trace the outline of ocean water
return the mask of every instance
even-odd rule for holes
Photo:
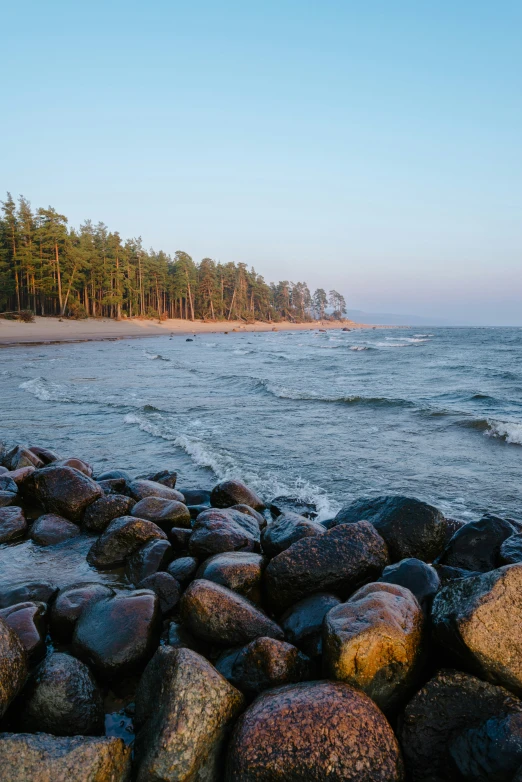
[[[164,468],[177,468],[179,488],[209,487],[228,477],[241,477],[266,499],[282,493],[316,501],[322,518],[329,518],[343,505],[358,497],[402,492],[432,502],[452,517],[470,520],[487,511],[522,518],[522,329],[375,329],[372,330],[210,334],[194,336],[192,343],[180,336],[52,346],[9,348],[0,353],[0,439],[45,445],[67,455],[85,457],[99,470],[121,467],[136,474]]]

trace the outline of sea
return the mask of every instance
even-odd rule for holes
[[[403,494],[431,502],[450,517],[469,521],[489,512],[522,520],[522,328],[430,328],[398,329],[318,330],[159,336],[154,338],[5,348],[0,355],[0,440],[47,446],[61,454],[88,459],[97,472],[120,467],[136,475],[169,468],[179,471],[178,488],[208,488],[227,478],[241,478],[267,501],[280,494],[315,502],[322,520],[331,517],[343,506],[362,496]]]

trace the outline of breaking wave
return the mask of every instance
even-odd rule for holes
[[[320,402],[334,404],[364,405],[373,406],[408,407],[415,407],[414,403],[408,400],[402,399],[382,397],[367,397],[359,395],[333,396],[325,396],[308,391],[300,391],[283,386],[279,386],[267,380],[259,380],[256,385],[268,393],[281,399],[286,399],[300,401]]]
[[[72,403],[76,401],[69,394],[68,390],[63,386],[48,381],[42,377],[37,377],[20,384],[20,388],[32,394],[42,401],[53,401],[65,403]]]

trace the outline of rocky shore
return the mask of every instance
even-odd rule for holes
[[[42,447],[0,447],[0,550],[15,562],[21,546],[35,547],[49,557],[80,540],[86,542],[81,579],[38,581],[32,571],[13,583],[0,580],[0,779],[9,782],[221,782],[288,782],[355,780],[362,782],[522,782],[522,523],[489,515],[464,526],[421,500],[399,496],[362,499],[344,507],[332,520],[318,521],[315,506],[288,497],[262,498],[238,480],[228,480],[208,490],[183,489],[172,469],[135,477],[119,469],[97,474],[77,455],[65,458]]]

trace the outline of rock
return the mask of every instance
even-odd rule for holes
[[[0,465],[0,476],[5,474],[9,472],[9,471],[7,468]]]
[[[225,586],[255,603],[261,602],[261,584],[263,571],[268,561],[262,555],[250,552],[233,551],[215,555],[204,562],[199,568],[197,575],[197,579],[204,579]]]
[[[271,514],[275,518],[282,514],[290,512],[299,514],[310,519],[315,519],[318,515],[316,504],[294,497],[280,496],[273,499],[269,506]]]
[[[167,540],[157,539],[152,539],[129,557],[126,563],[126,573],[127,577],[131,583],[136,584],[159,570],[164,570],[172,558],[172,547]]]
[[[203,505],[209,507],[210,505],[210,491],[195,489],[179,489],[185,498],[185,503],[189,506]]]
[[[53,512],[64,516],[71,521],[80,521],[85,510],[89,505],[102,495],[102,490],[93,480],[82,473],[70,467],[56,467],[51,465],[38,470],[34,473],[34,487],[37,498],[44,506],[48,512]]]
[[[285,634],[285,639],[300,649],[310,657],[319,656],[322,652],[322,631],[324,618],[330,609],[340,604],[340,600],[337,596],[327,593],[319,593],[305,598],[289,608],[282,616],[280,622]]]
[[[265,507],[263,502],[256,493],[240,481],[236,480],[229,480],[220,483],[214,487],[211,493],[210,500],[211,505],[216,508],[228,508],[234,505],[241,504],[245,504],[257,511],[263,511]]]
[[[101,497],[88,506],[84,514],[83,523],[86,529],[92,532],[100,533],[104,531],[110,522],[117,518],[129,515],[136,503],[132,498],[119,494],[109,494]]]
[[[102,694],[87,666],[76,658],[64,653],[55,652],[46,658],[33,673],[23,693],[17,717],[17,723],[22,731],[44,733],[62,736],[103,734],[104,728],[104,711]]]
[[[226,587],[202,579],[193,581],[188,587],[181,600],[181,618],[191,633],[201,640],[227,646],[242,645],[258,637],[265,636],[282,639],[283,635],[281,628],[247,600]]]
[[[209,509],[198,516],[195,522],[189,544],[189,551],[190,555],[203,559],[216,554],[231,551],[258,551],[260,544],[260,532],[258,524],[252,517],[237,511]]]
[[[48,449],[37,446],[31,446],[28,450],[32,452],[45,466],[59,459],[59,456],[54,452]]]
[[[110,737],[58,737],[42,733],[34,734],[22,734],[0,733],[0,753],[3,777],[8,782],[73,782],[125,782],[129,778],[131,758],[131,747],[126,747],[122,739]]]
[[[351,523],[366,520],[372,523],[388,546],[391,561],[395,562],[411,557],[430,562],[434,560],[441,551],[445,542],[446,528],[445,519],[438,509],[417,499],[401,496],[383,496],[372,499],[361,499],[342,509],[336,516],[336,524]]]
[[[489,782],[493,780],[500,782],[512,782],[513,778],[522,763],[522,713],[516,713],[505,716],[490,718],[479,726],[467,728],[451,742],[450,749],[451,756],[463,779],[481,782]]]
[[[331,591],[338,593],[343,597],[347,596],[363,583],[379,577],[383,568],[388,564],[388,552],[384,542],[373,526],[365,521],[356,523],[339,525],[322,535],[304,538],[296,542],[288,549],[271,560],[265,571],[265,584],[268,598],[273,606],[282,611],[294,603],[316,592]]]
[[[171,574],[179,583],[183,585],[193,580],[195,576],[198,567],[198,563],[196,559],[192,557],[181,557],[171,562],[166,571]]]
[[[375,704],[364,694],[343,683],[319,681],[307,683],[294,684],[272,690],[259,696],[237,722],[230,744],[227,761],[226,782],[271,782],[275,780],[317,782],[328,780],[334,782],[398,782],[403,780],[403,767],[400,750],[390,726]]]
[[[77,620],[85,609],[94,602],[114,595],[114,590],[108,586],[97,582],[69,585],[59,591],[51,607],[50,618],[52,637],[67,642],[71,640]]]
[[[184,503],[184,496],[178,491],[156,482],[142,479],[138,479],[129,483],[128,487],[131,495],[137,502],[147,497],[159,497]]]
[[[456,579],[467,578],[480,574],[475,572],[466,570],[459,568],[455,568],[448,566],[435,564],[434,567],[439,577],[441,587],[445,586]]]
[[[7,474],[15,483],[19,491],[22,491],[24,485],[33,474],[35,471],[35,467],[31,466],[26,466],[13,471],[8,472]]]
[[[0,491],[11,493],[16,495],[18,492],[18,486],[9,473],[0,475]]]
[[[412,558],[408,558],[385,568],[379,581],[388,583],[397,584],[407,588],[414,594],[426,615],[429,615],[433,599],[440,586],[440,578],[435,568],[418,559]]]
[[[256,520],[261,530],[266,527],[267,523],[265,516],[261,513],[255,510],[249,506],[244,504],[238,504],[231,506],[230,510],[236,510],[242,513],[250,516]]]
[[[143,674],[136,696],[136,723],[139,727],[135,747],[137,763],[137,782],[149,782],[154,779],[172,782],[212,781],[221,779],[222,759],[229,730],[244,704],[243,696],[233,687],[202,657],[189,649],[162,647],[156,653]]]
[[[77,525],[58,515],[50,513],[39,517],[34,523],[31,528],[29,536],[37,545],[46,546],[57,544],[80,535],[80,529]]]
[[[64,466],[73,468],[82,473],[88,477],[92,477],[93,473],[92,467],[84,461],[75,457],[62,460],[60,460],[57,462],[53,462],[54,466]]]
[[[438,560],[439,564],[455,567],[477,572],[488,572],[500,566],[500,547],[505,540],[514,534],[516,530],[508,521],[492,516],[486,516],[477,522],[470,522],[457,531],[445,548]]]
[[[130,496],[125,480],[121,478],[114,479],[99,480],[98,484],[102,490],[104,495],[108,496],[113,495],[117,495]],[[133,500],[134,504],[135,500]]]
[[[17,493],[13,492],[6,491],[0,490],[0,509],[6,507],[13,505],[17,499]]]
[[[522,589],[522,564],[513,564],[487,573],[453,581],[440,591],[433,602],[432,619],[436,640],[483,678],[497,684],[501,684],[518,693],[522,693],[522,603],[520,596]]]
[[[185,627],[178,622],[172,621],[169,625],[167,637],[166,642],[167,640],[168,645],[177,648],[188,648],[200,653],[202,645]]]
[[[110,480],[119,480],[125,483],[129,483],[132,481],[131,477],[127,471],[116,469],[114,470],[105,471],[98,475],[96,480],[98,482]]]
[[[159,497],[149,496],[139,501],[132,510],[131,515],[151,521],[158,525],[162,529],[169,531],[173,526],[184,528],[191,528],[191,519],[190,512],[185,504],[174,500],[170,500]]]
[[[158,597],[150,589],[116,593],[114,597],[105,598],[90,604],[81,614],[76,624],[73,637],[73,653],[86,662],[104,678],[119,677],[134,673],[149,660],[158,644],[161,630],[161,616]]]
[[[24,602],[49,602],[58,590],[55,586],[45,582],[23,582],[21,583],[12,585],[7,588],[0,589],[0,608],[3,608]]]
[[[192,520],[195,520],[199,515],[201,513],[209,509],[209,506],[205,504],[199,505],[187,505],[190,515]]]
[[[488,720],[510,714],[520,714],[522,703],[504,688],[494,686],[462,672],[443,668],[413,697],[406,707],[402,720],[399,736],[403,750],[408,778],[415,782],[426,782],[430,780],[440,780],[444,782],[460,782],[463,778],[458,771],[451,756],[452,741],[463,731],[480,725]]]
[[[155,539],[166,539],[166,534],[152,522],[130,516],[123,516],[112,521],[88,552],[87,561],[93,566],[99,568],[111,568],[123,564],[127,558],[149,541]]]
[[[324,527],[320,524],[297,514],[291,512],[287,512],[278,516],[276,520],[266,526],[262,533],[261,542],[262,549],[267,556],[273,557],[290,547],[295,542],[306,537],[324,535],[326,531]]]
[[[46,648],[45,644],[47,632],[47,605],[42,602],[22,602],[0,610],[0,616],[18,636],[24,647],[30,660],[38,660],[45,654]]]
[[[172,611],[179,601],[180,595],[180,585],[173,576],[165,572],[159,572],[148,576],[141,581],[137,586],[141,589],[150,589],[158,596],[161,613],[164,615],[168,614]]]
[[[302,681],[311,678],[312,670],[311,660],[299,651],[295,646],[269,637],[260,637],[241,649],[234,658],[231,674],[231,682],[248,696],[253,697],[264,690],[291,683]]]
[[[192,530],[174,527],[169,531],[169,537],[173,550],[177,554],[184,553],[188,553],[189,542],[192,534]]]
[[[148,479],[154,482],[156,482],[173,489],[175,488],[177,479],[177,472],[173,471],[165,470],[161,471],[150,475]]]
[[[501,545],[499,553],[499,560],[500,564],[514,564],[522,561],[522,533],[519,533],[507,538]]]
[[[454,534],[466,524],[464,521],[447,518],[445,517],[444,521],[445,527],[445,545],[450,541]]]
[[[323,665],[327,677],[346,682],[362,690],[382,709],[386,711],[394,707],[409,694],[419,672],[424,617],[418,601],[408,589],[394,584],[382,583],[371,583],[361,588],[346,602],[331,609],[324,619]]]
[[[24,684],[27,673],[27,655],[24,647],[19,637],[4,620],[0,618],[0,719],[4,714],[7,708]]]
[[[32,466],[36,468],[40,468],[44,466],[44,463],[30,450],[21,446],[17,446],[7,453],[3,461],[5,466],[11,471],[13,471],[23,467]]]
[[[12,542],[24,536],[27,528],[27,523],[22,509],[18,507],[4,507],[0,509],[0,544]]]

